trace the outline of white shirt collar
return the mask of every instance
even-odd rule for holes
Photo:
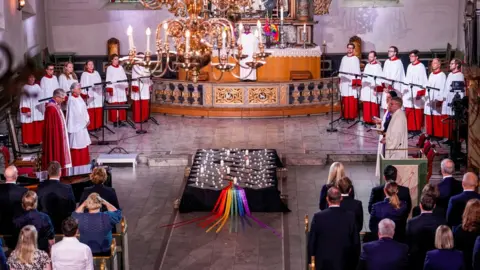
[[[443,179],[451,177],[454,177],[451,175],[447,175],[443,177]]]
[[[465,189],[462,191],[466,192],[464,191],[471,191],[476,192],[476,190],[474,189]]]
[[[348,194],[341,194],[342,197],[348,197],[350,195]]]
[[[340,207],[340,205],[329,205],[329,208]]]
[[[49,178],[49,180],[60,181],[60,179],[58,178]]]
[[[64,236],[62,239],[62,241],[73,242],[79,242],[79,241],[75,236],[73,237],[68,237]]]

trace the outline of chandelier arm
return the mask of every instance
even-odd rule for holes
[[[216,77],[215,73],[212,66],[211,67],[211,73],[215,81],[220,81],[222,79],[223,75],[224,72],[222,70],[220,76],[218,79],[217,76]]]

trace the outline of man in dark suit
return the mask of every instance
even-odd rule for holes
[[[408,246],[402,243],[397,242],[393,239],[395,231],[395,223],[389,219],[382,219],[378,226],[378,234],[379,240],[367,243],[364,244],[357,270],[404,270],[408,269]]]
[[[14,228],[13,219],[23,213],[22,204],[22,196],[27,192],[26,188],[16,185],[16,181],[18,176],[18,172],[15,166],[10,166],[5,169],[4,175],[7,181],[3,184],[0,184],[0,234],[5,235],[13,235],[15,231]],[[6,245],[10,248],[15,248],[16,239],[12,238],[5,239]]]
[[[49,164],[48,169],[49,180],[45,180],[39,184],[37,193],[39,205],[38,206],[39,211],[46,213],[51,219],[56,232],[61,232],[61,226],[62,222],[65,218],[69,217],[76,207],[75,197],[71,185],[60,183],[61,171],[61,167],[60,163],[54,161]]]
[[[385,184],[379,186],[372,188],[372,189],[368,205],[368,210],[371,214],[372,207],[375,203],[384,201],[385,197],[384,190]],[[407,206],[407,212],[410,213],[412,206],[411,198],[409,188],[399,185],[398,196],[400,200],[405,202]],[[393,165],[387,165],[384,170],[384,178],[386,182],[391,181],[397,181],[397,170]]]
[[[435,249],[434,245],[436,230],[440,225],[446,225],[446,221],[444,217],[433,214],[433,211],[435,207],[436,194],[431,194],[427,192],[421,195],[420,206],[421,214],[418,216],[413,218],[407,222],[406,232],[407,242],[409,246],[410,260],[410,269],[415,270],[422,270],[424,266],[425,256],[428,251]],[[436,188],[427,183],[426,187],[429,186]]]
[[[480,195],[477,191],[478,185],[478,178],[473,172],[469,172],[464,175],[462,182],[463,192],[450,198],[447,210],[447,221],[449,226],[453,227],[458,225],[462,223],[462,216],[465,208],[468,201],[472,199],[480,199]]]
[[[360,247],[359,240],[359,235],[356,228],[354,214],[341,208],[340,205],[342,198],[340,191],[335,187],[330,187],[327,193],[327,201],[329,208],[315,214],[312,221],[308,242],[308,250],[309,258],[315,255],[315,265],[317,270],[347,270],[352,269],[358,260],[358,256]]]
[[[363,211],[362,202],[353,198],[353,197],[349,195],[352,189],[352,184],[351,180],[347,177],[342,177],[337,183],[338,188],[341,193],[342,199],[340,206],[341,208],[353,213],[355,216],[357,232],[359,233],[363,228],[363,217],[364,219]]]
[[[462,191],[462,182],[457,180],[453,178],[452,174],[454,173],[455,169],[455,165],[453,161],[449,159],[444,159],[441,163],[441,172],[444,179],[438,184],[439,196],[436,205],[437,210],[442,210],[444,215],[445,215],[448,205],[449,201],[451,197],[461,193]]]

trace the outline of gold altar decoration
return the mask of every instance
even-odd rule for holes
[[[314,0],[313,4],[314,6],[314,14],[317,15],[322,15],[329,14],[329,8],[331,4],[332,0]]]
[[[226,104],[224,105],[233,104],[243,104],[244,102],[244,95],[243,90],[242,88],[230,87],[225,87],[223,88],[216,88],[215,91],[215,104]]]
[[[278,100],[278,96],[277,89],[272,87],[253,88],[252,86],[252,88],[248,88],[248,103],[251,104],[277,104]]]
[[[110,38],[107,42],[107,54],[109,58],[112,54],[120,55],[120,43],[118,39],[114,38]]]
[[[355,45],[354,54],[356,56],[360,59],[361,59],[361,51],[362,42],[361,38],[357,36],[354,36],[349,39],[349,42],[354,44]]]

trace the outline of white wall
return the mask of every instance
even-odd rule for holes
[[[319,22],[315,27],[314,41],[319,44],[326,40],[329,53],[344,52],[344,48],[349,38],[354,35],[359,35],[364,42],[362,51],[376,50],[385,52],[390,45],[395,45],[403,52],[413,49],[428,51],[433,48],[445,48],[449,41],[455,49],[458,43],[459,19],[459,0],[401,0],[403,7],[365,8],[346,8],[341,6],[341,1],[333,0],[329,15],[314,17]],[[130,24],[134,29],[136,45],[139,50],[144,50],[145,36],[144,32],[147,26],[153,29],[163,20],[173,16],[165,10],[158,11],[140,10],[113,10],[105,6],[106,0],[48,0],[48,19],[47,26],[50,35],[49,45],[50,51],[74,51],[81,55],[106,55],[106,41],[113,36],[121,41],[121,54],[127,54],[127,44],[126,29]],[[152,47],[154,43],[152,38]]]

